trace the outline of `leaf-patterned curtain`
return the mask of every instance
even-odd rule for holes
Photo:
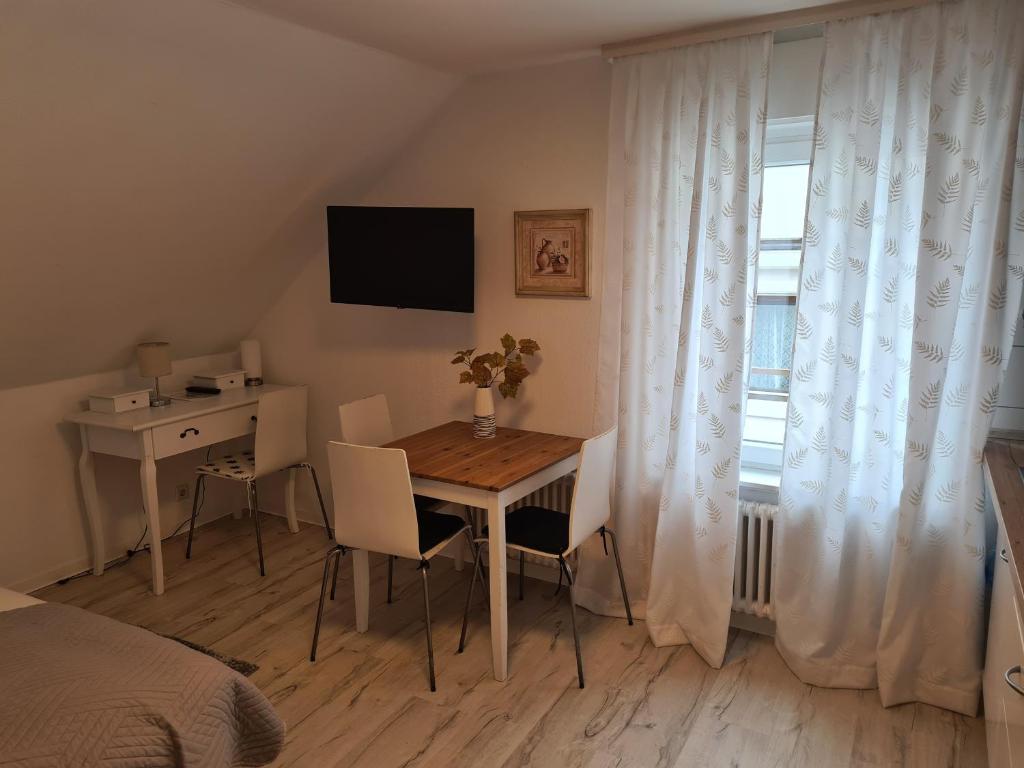
[[[816,130],[782,481],[776,586],[778,648],[799,678],[818,685],[859,688],[879,687],[884,705],[921,701],[973,715],[977,707],[982,656],[986,542],[981,456],[1010,350],[1024,274],[1024,128],[1022,121],[1024,11],[1015,0],[971,0],[828,24]]]
[[[691,643],[709,663],[719,667],[724,656],[730,612],[736,531],[739,455],[746,386],[745,349],[750,333],[758,229],[770,35],[766,34],[616,60],[613,75],[613,108],[621,119],[620,146],[612,146],[612,176],[622,180],[622,283],[607,282],[610,302],[618,288],[622,298],[617,360],[619,445],[614,506],[631,590],[638,590],[651,636],[656,645]],[[582,570],[581,603],[607,611],[609,594],[619,599],[598,558]]]

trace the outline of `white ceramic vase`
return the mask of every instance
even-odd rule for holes
[[[473,424],[475,438],[482,439],[494,438],[496,434],[496,424],[493,391],[493,387],[478,387],[476,391]]]

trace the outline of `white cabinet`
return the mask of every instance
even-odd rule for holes
[[[1024,675],[1020,672],[1024,663],[1024,634],[1021,630],[1022,613],[1010,569],[1011,565],[1006,559],[1006,536],[996,501],[998,529],[993,589],[988,630],[988,641],[983,682],[983,690],[989,765],[995,768],[1010,766],[1024,767]]]

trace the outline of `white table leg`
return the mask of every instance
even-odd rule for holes
[[[368,630],[369,591],[370,576],[369,571],[368,552],[364,550],[352,550],[354,593],[356,620],[356,627],[358,632],[363,633]]]
[[[140,478],[143,500],[147,515],[151,565],[152,569],[152,587],[154,595],[161,595],[164,591],[164,578],[161,539],[160,518],[156,468],[151,431],[145,431],[140,434],[142,445],[142,458],[140,462]]]
[[[285,488],[285,507],[288,525],[290,532],[294,534],[299,532],[299,528],[296,513],[295,500],[296,468],[288,469],[287,474]]]
[[[507,611],[507,566],[505,528],[505,505],[499,493],[495,494],[488,499],[488,542],[490,598],[490,609],[493,671],[495,678],[500,681],[506,680],[508,664],[507,649],[507,632],[508,628]]]
[[[79,479],[84,502],[89,531],[92,559],[92,569],[94,575],[103,575],[105,564],[105,546],[103,536],[95,477],[94,464],[94,458],[89,446],[88,429],[86,425],[80,425],[80,430],[82,450],[79,460]]]

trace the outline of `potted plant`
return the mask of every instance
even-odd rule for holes
[[[503,398],[516,397],[521,383],[531,374],[523,361],[523,356],[531,356],[541,349],[535,340],[527,338],[517,340],[507,332],[501,339],[502,351],[474,355],[476,348],[458,351],[451,363],[455,365],[463,365],[468,369],[460,372],[460,383],[473,383],[477,388],[474,415],[474,436],[478,438],[493,438],[497,432],[494,412],[493,386],[496,382]]]

